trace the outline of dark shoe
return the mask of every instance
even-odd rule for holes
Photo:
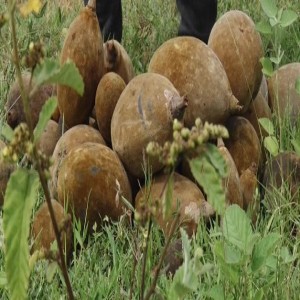
[[[192,36],[198,38],[204,42],[207,43],[209,36],[211,30],[215,22],[217,14],[217,0],[176,0],[177,6],[181,16],[181,20],[178,33],[179,36]]]
[[[96,11],[98,19],[104,42],[110,39],[114,39],[121,42],[122,36],[122,11],[121,0],[97,0],[96,5]],[[88,0],[84,0],[85,6],[88,2]]]

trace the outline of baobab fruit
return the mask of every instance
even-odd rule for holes
[[[167,237],[170,235],[170,229],[176,213],[179,213],[179,219],[178,223],[186,230],[188,235],[191,236],[196,232],[198,224],[201,218],[205,218],[207,220],[214,215],[215,211],[205,199],[202,193],[196,184],[178,173],[174,173],[174,180],[170,207],[167,215],[164,219],[163,212],[163,196],[165,192],[168,175],[166,174],[160,174],[153,177],[150,188],[143,187],[135,197],[136,211],[142,215],[142,211],[146,205],[146,207],[156,206],[156,214],[154,215],[154,219]]]
[[[123,196],[130,204],[132,201],[132,197],[130,184],[124,168],[119,158],[115,152],[106,146],[98,143],[85,143],[72,149],[65,158],[62,164],[59,172],[57,184],[58,198],[59,202],[67,206],[69,211],[73,213],[75,218],[81,221],[81,224],[87,224],[90,232],[96,222],[99,227],[106,216],[113,221],[117,221],[120,217],[126,213],[126,207],[122,199]]]
[[[51,157],[55,148],[56,145],[60,137],[59,132],[59,128],[58,123],[52,120],[49,120],[43,132],[39,141],[39,148],[46,156]]]
[[[154,53],[149,64],[148,72],[158,73],[168,78],[181,95],[185,95],[189,103],[184,116],[184,122],[186,127],[191,128],[195,123],[195,121],[199,116],[203,122],[207,121],[214,124],[224,123],[230,115],[240,112],[241,108],[237,100],[232,93],[227,75],[220,61],[214,52],[204,43],[197,38],[185,36],[180,36],[169,40],[162,44]]]
[[[268,81],[269,93],[269,99],[272,110],[281,118],[287,116],[293,123],[297,121],[299,117],[300,111],[300,96],[297,92],[295,87],[296,81],[300,76],[300,63],[290,63],[279,68],[272,76]]]
[[[255,130],[251,124],[246,118],[239,116],[233,116],[227,121],[225,126],[227,127],[229,134],[229,138],[224,140],[225,145],[232,157],[234,161],[238,171],[239,175],[241,175],[243,171],[247,169],[254,163],[259,167],[261,160],[261,147],[260,142]]]
[[[222,181],[223,187],[225,192],[226,202],[227,205],[234,204],[238,204],[242,209],[243,207],[243,198],[238,171],[236,167],[235,163],[232,157],[227,148],[226,148],[222,139],[218,139],[218,149],[225,161],[227,166],[227,176]]]
[[[134,77],[125,88],[120,97],[113,113],[111,124],[111,138],[113,150],[116,151],[128,172],[135,177],[140,178],[144,177],[144,169],[143,165],[145,154],[145,150],[149,142],[156,142],[162,145],[166,142],[172,140],[173,134],[173,119],[182,119],[187,103],[186,99],[180,96],[178,92],[173,85],[168,79],[161,75],[153,73],[145,73]],[[153,173],[162,169],[163,165],[158,157],[149,157],[149,165]]]
[[[95,102],[96,89],[104,71],[103,43],[98,21],[96,14],[96,0],[90,0],[87,5],[81,10],[79,15],[72,22],[68,30],[61,53],[60,61],[62,65],[69,60],[72,60],[76,65],[84,81],[84,92],[81,97],[76,91],[69,87],[64,85],[58,85],[57,91],[58,97],[58,104],[60,112],[67,129],[78,124],[87,124]]]
[[[105,145],[105,142],[99,131],[87,125],[81,124],[73,127],[64,133],[59,139],[54,149],[52,157],[53,164],[50,169],[51,179],[49,186],[52,193],[52,197],[57,197],[57,180],[60,167],[64,159],[71,149],[75,147],[83,144],[87,142],[91,142],[98,143]]]
[[[208,43],[208,45],[216,54],[223,65],[229,80],[232,91],[235,96],[243,107],[243,113],[247,110],[251,102],[256,96],[258,92],[262,77],[261,66],[260,60],[263,55],[263,47],[260,35],[255,29],[255,25],[251,18],[244,12],[236,10],[232,10],[221,16],[214,25],[211,31]]]
[[[51,246],[56,240],[56,238],[49,211],[48,207],[47,202],[43,202],[43,203],[35,214],[32,227],[32,236],[34,240],[33,247],[32,251],[42,250],[47,251],[51,251]],[[69,260],[72,252],[73,236],[71,218],[64,210],[63,206],[55,200],[53,198],[51,201],[55,216],[58,227],[61,233],[61,241],[66,258],[67,262]]]
[[[123,90],[125,89],[126,85],[123,79],[117,74],[113,72],[109,72],[104,75],[100,81],[97,89],[95,103],[95,108],[96,118],[99,130],[102,135],[107,143],[111,144],[111,121],[114,110],[117,103]]]
[[[15,167],[14,165],[10,163],[5,161],[6,160],[1,159],[1,153],[0,154],[0,209],[3,205],[4,201],[4,197],[7,185],[8,182],[11,174],[15,169]],[[0,142],[0,152],[2,152],[6,145],[1,139]]]
[[[23,101],[21,95],[21,91],[17,79],[13,84],[9,92],[7,101],[5,105],[5,111],[7,124],[13,129],[23,122],[26,122],[26,119],[23,105]],[[39,115],[42,108],[46,101],[52,96],[56,94],[56,91],[53,85],[43,85],[36,90],[36,91],[29,99],[30,106],[31,120],[33,128],[35,127],[39,119]],[[31,83],[31,74],[25,72],[22,76],[25,92],[30,93],[34,85],[34,79]]]
[[[244,208],[246,211],[249,210],[252,218],[253,223],[255,224],[256,222],[259,211],[259,199],[255,199],[255,193],[257,186],[257,177],[256,175],[258,170],[256,164],[252,163],[250,167],[242,172],[242,173],[240,177],[240,184],[242,192]]]
[[[283,187],[285,189],[289,191],[291,199],[295,199],[296,203],[299,199],[300,173],[300,156],[293,152],[284,152],[279,154],[267,163],[266,166],[263,178],[263,185],[266,190],[270,193]],[[275,204],[270,202],[271,207],[275,208]],[[269,201],[272,201],[273,196]]]
[[[112,72],[116,73],[123,79],[126,85],[135,75],[132,62],[128,54],[122,45],[118,41],[114,40],[108,40],[104,45],[104,65],[105,73]]]

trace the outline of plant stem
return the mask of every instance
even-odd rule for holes
[[[60,258],[59,264],[63,274],[67,289],[69,299],[73,300],[74,298],[72,287],[70,282],[64,257],[62,243],[61,244],[60,234],[57,223],[52,205],[46,177],[43,169],[42,168],[37,149],[34,143],[33,150],[33,155],[37,170],[39,175],[40,181],[44,192],[50,215],[56,239],[59,252]],[[16,74],[20,88],[21,95],[23,103],[24,111],[29,130],[31,142],[35,141],[34,140],[32,120],[30,109],[28,91],[25,91],[24,85],[21,72],[19,57],[16,33],[15,20],[14,16],[15,8],[15,3],[10,3],[10,24],[12,33],[13,51],[13,59],[16,69]]]
[[[144,299],[145,281],[146,265],[147,259],[147,255],[149,242],[151,230],[152,224],[152,220],[150,215],[149,220],[147,232],[147,235],[146,244],[143,250],[143,258],[142,275],[141,290],[140,299]]]
[[[145,300],[149,300],[151,296],[155,291],[156,286],[160,271],[162,266],[168,249],[172,238],[175,231],[177,227],[177,224],[179,220],[180,214],[177,212],[176,216],[172,223],[170,230],[170,233],[168,237],[165,245],[163,249],[162,255],[161,255],[157,266],[155,267],[154,272],[154,276],[153,281],[144,299]]]
[[[135,254],[135,250],[137,253],[138,249],[137,251],[138,246],[137,248],[137,243],[136,239],[134,239],[134,243],[133,256],[133,265],[131,281],[130,291],[129,300],[131,300],[133,296],[134,281],[136,269],[137,263],[137,258]],[[138,228],[137,230],[137,236],[138,234]]]

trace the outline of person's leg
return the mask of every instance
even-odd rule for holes
[[[179,36],[187,35],[188,36],[193,36],[200,39],[207,44],[208,39],[211,29],[215,22],[217,14],[217,0],[176,0],[177,6],[181,16],[181,20],[178,33]]]
[[[97,0],[96,11],[104,42],[110,39],[114,39],[121,42],[122,36],[122,9],[121,0]],[[88,0],[84,0],[85,6],[88,2]]]

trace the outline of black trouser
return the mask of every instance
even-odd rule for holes
[[[205,42],[207,42],[211,29],[215,21],[217,13],[217,0],[176,0],[177,6],[181,16],[181,18],[178,35],[184,35],[193,36],[198,38]],[[101,30],[105,41],[112,38],[121,41],[122,35],[122,11],[121,0],[97,0],[97,14]],[[87,4],[88,0],[84,0],[84,3]]]

